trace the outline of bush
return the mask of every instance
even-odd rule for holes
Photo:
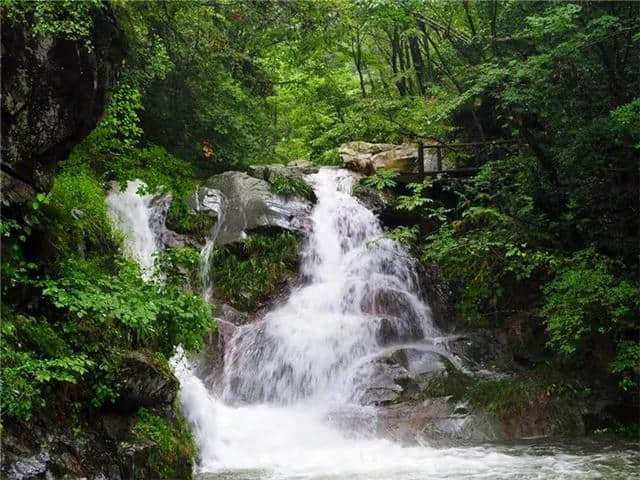
[[[73,320],[75,331],[98,341],[108,341],[109,332],[118,333],[124,337],[118,341],[132,348],[150,347],[169,357],[176,345],[182,345],[190,351],[201,347],[203,337],[213,326],[209,306],[197,295],[186,292],[178,285],[172,282],[145,282],[137,265],[122,258],[116,258],[108,263],[71,258],[63,262],[58,277],[44,280],[43,296],[66,313],[67,321]],[[82,319],[92,320],[87,322]]]
[[[284,176],[277,175],[270,179],[271,188],[273,192],[286,197],[296,196],[310,200],[313,200],[313,190],[304,180],[286,177]]]
[[[606,352],[602,345],[614,343],[617,351],[616,357],[611,365],[612,371],[620,377],[620,384],[625,390],[634,387],[638,382],[640,371],[638,364],[640,357],[640,345],[637,341],[640,326],[638,320],[640,313],[640,291],[637,283],[633,283],[614,274],[615,264],[607,258],[597,254],[592,248],[575,253],[570,257],[556,277],[544,287],[544,304],[541,311],[550,336],[549,345],[566,358],[590,356],[593,349],[597,348]]]
[[[381,190],[394,188],[397,184],[396,180],[399,175],[399,170],[392,168],[385,168],[377,171],[372,175],[366,178],[362,181],[363,185],[367,187],[373,188],[377,190]]]
[[[275,292],[276,288],[283,282],[289,273],[296,269],[299,249],[299,239],[287,231],[273,237],[259,234],[252,235],[239,244],[219,247],[215,248],[212,257],[212,274],[215,281],[216,297],[242,310],[252,310],[263,300]]]
[[[3,305],[2,318],[2,343],[0,347],[0,355],[2,363],[2,380],[1,397],[2,415],[29,421],[33,411],[46,405],[46,398],[52,387],[61,384],[75,384],[96,364],[84,353],[72,353],[67,345],[51,327],[45,319],[37,319],[30,316],[13,314],[7,307]]]
[[[184,422],[179,414],[175,414],[172,422],[143,408],[139,411],[138,419],[131,429],[131,434],[135,440],[152,447],[148,450],[144,474],[154,478],[171,480],[177,478],[185,478],[192,467],[188,461],[192,461],[196,452],[191,436]]]
[[[137,265],[119,256],[88,259],[69,257],[42,279],[34,275],[25,282],[33,291],[32,300],[28,307],[33,314],[15,313],[3,306],[1,359],[3,367],[2,414],[27,420],[36,409],[42,407],[54,396],[64,396],[66,391],[58,386],[76,384],[77,393],[97,406],[113,397],[112,385],[118,374],[113,368],[121,351],[132,349],[148,349],[168,358],[178,344],[189,350],[199,349],[205,336],[214,326],[209,305],[199,296],[185,291],[182,280],[187,276],[176,267],[168,270],[163,280],[144,282]],[[173,253],[173,263],[193,264],[193,255]]]

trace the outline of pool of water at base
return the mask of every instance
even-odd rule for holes
[[[365,447],[361,452],[352,452],[348,462],[337,452],[332,453],[330,448],[324,449],[313,462],[302,464],[297,467],[289,465],[277,468],[250,470],[230,469],[208,472],[201,472],[196,475],[197,480],[458,480],[466,479],[519,480],[640,480],[640,441],[624,441],[608,438],[576,438],[559,440],[537,439],[508,443],[436,448],[425,446],[403,447],[390,443],[387,457],[384,451],[367,452]]]

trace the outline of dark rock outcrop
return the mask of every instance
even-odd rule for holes
[[[455,296],[452,288],[445,278],[439,266],[433,263],[427,263],[421,266],[419,274],[424,297],[426,298],[430,307],[433,321],[440,329],[449,330],[454,325],[457,317],[456,313]]]
[[[106,404],[99,410],[90,408],[88,399],[71,408],[68,403],[52,404],[49,411],[40,413],[25,424],[19,422],[3,425],[3,451],[1,477],[14,480],[61,478],[83,478],[125,480],[137,478],[159,478],[153,469],[158,462],[157,449],[162,447],[155,444],[152,438],[146,438],[139,427],[147,414],[166,425],[173,433],[171,441],[182,448],[176,448],[172,458],[166,460],[166,465],[179,473],[179,476],[166,478],[191,478],[192,459],[188,452],[189,442],[183,421],[176,409],[176,398],[178,391],[178,381],[166,365],[162,365],[143,352],[130,352],[124,355],[118,369],[119,382],[116,386],[119,395],[114,404]]]
[[[3,20],[2,37],[2,182],[5,197],[10,201],[21,202],[30,198],[34,191],[48,191],[56,163],[67,157],[72,148],[82,140],[94,127],[103,114],[109,92],[115,84],[118,71],[125,53],[124,37],[109,9],[105,7],[95,13],[90,49],[83,40],[74,40],[57,36],[34,34],[29,26]]]
[[[133,412],[142,407],[155,407],[160,408],[169,407],[173,404],[179,387],[178,380],[167,368],[159,365],[147,356],[137,352],[130,352],[124,355],[118,368],[120,380],[117,385],[118,396],[114,405],[117,410],[123,413]]]

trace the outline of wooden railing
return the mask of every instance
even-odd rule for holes
[[[473,142],[449,144],[441,143],[426,144],[422,142],[418,142],[418,156],[417,160],[418,172],[419,176],[436,176],[440,174],[447,174],[453,176],[471,176],[478,172],[482,164],[486,162],[487,158],[482,158],[482,153],[486,151],[488,147],[521,143],[519,140],[503,140],[499,141]],[[461,167],[457,168],[443,168],[444,154],[447,150],[452,152],[469,149],[472,149],[474,154],[474,161],[472,166]],[[425,149],[436,149],[436,170],[425,171],[424,167],[425,153]]]

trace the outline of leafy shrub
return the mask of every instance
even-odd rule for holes
[[[51,388],[62,383],[75,384],[95,365],[85,353],[72,353],[47,322],[29,316],[13,314],[7,307],[3,305],[2,318],[2,343],[0,347],[0,356],[2,363],[1,395],[2,415],[29,420],[34,409],[45,406],[45,399]],[[40,356],[39,351],[47,354],[44,358]]]
[[[587,249],[574,254],[558,274],[544,289],[544,303],[541,313],[545,320],[550,337],[549,345],[566,357],[590,355],[591,349],[613,341],[617,344],[617,355],[611,366],[613,372],[620,376],[621,385],[625,390],[637,384],[640,372],[638,361],[640,357],[640,343],[629,340],[637,337],[640,327],[637,322],[640,314],[640,290],[637,283],[632,283],[613,274],[615,263],[591,249]]]
[[[438,262],[442,266],[447,278],[457,286],[460,292],[458,308],[464,320],[469,324],[484,325],[488,323],[491,316],[506,308],[503,301],[517,301],[517,299],[505,294],[518,285],[512,281],[524,282],[545,274],[557,261],[553,254],[542,250],[533,249],[528,245],[526,237],[518,237],[517,230],[513,229],[513,219],[496,209],[474,208],[464,213],[465,224],[458,223],[444,224],[437,233],[429,237],[430,242],[425,251],[425,259]],[[457,233],[462,229],[469,229],[463,234]]]
[[[63,0],[52,2],[45,0],[35,0],[28,2],[10,1],[2,1],[2,6],[8,14],[8,18],[14,21],[24,22],[31,21],[34,33],[49,35],[59,35],[70,40],[85,40],[87,46],[91,46],[90,39],[93,26],[93,17],[96,10],[102,8],[101,0],[90,0],[79,2],[71,0]]]
[[[242,242],[236,245],[216,247],[212,256],[212,274],[215,281],[216,297],[242,310],[250,310],[256,307],[258,303],[274,292],[278,286],[285,280],[286,276],[296,268],[299,249],[299,239],[287,231],[273,237],[259,234],[252,235]]]
[[[399,175],[399,171],[397,169],[389,168],[385,168],[379,170],[374,174],[362,180],[363,184],[368,187],[373,188],[377,190],[381,190],[393,188],[397,185],[396,179]]]
[[[162,278],[165,284],[181,286],[193,292],[198,292],[202,290],[200,275],[201,256],[199,251],[191,247],[176,247],[169,248],[157,254],[154,263],[154,270],[157,278]]]
[[[413,245],[417,241],[419,233],[419,227],[417,226],[407,227],[409,226],[400,226],[385,232],[385,236],[393,240],[404,244]]]
[[[124,336],[119,340],[134,348],[149,347],[171,356],[174,346],[182,345],[189,350],[197,349],[201,346],[203,337],[213,326],[209,307],[199,296],[186,292],[174,282],[144,282],[137,265],[121,258],[113,260],[112,271],[106,270],[101,262],[70,258],[62,262],[58,277],[44,280],[43,296],[48,299],[58,308],[66,312],[67,321],[72,320],[74,331],[98,342],[107,340],[109,330]],[[85,322],[87,318],[92,322]]]
[[[304,180],[277,175],[269,180],[273,192],[286,197],[295,196],[308,199],[313,199],[313,190]]]
[[[149,348],[168,358],[178,344],[192,351],[201,347],[203,338],[214,326],[209,306],[199,296],[184,291],[182,280],[187,274],[179,270],[178,263],[193,266],[194,256],[192,252],[182,251],[172,256],[173,269],[169,269],[163,279],[147,282],[142,280],[138,266],[120,257],[85,259],[70,257],[48,273],[44,279],[39,279],[34,272],[24,282],[33,292],[29,307],[33,314],[14,313],[10,308],[3,306],[1,360],[3,366],[2,413],[16,418],[27,419],[53,396],[64,395],[65,389],[55,388],[61,385],[73,385],[96,406],[113,399],[114,391],[111,387],[118,374],[114,369],[119,352],[129,349]]]

